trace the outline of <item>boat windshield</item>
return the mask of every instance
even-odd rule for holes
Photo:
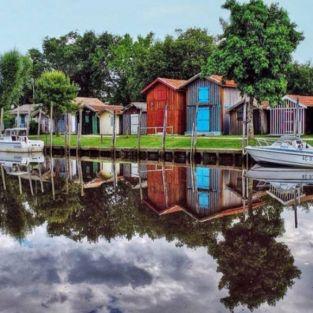
[[[13,137],[11,136],[20,137],[26,137],[27,135],[27,130],[25,129],[8,129],[6,130],[5,131],[5,136],[8,137]]]
[[[294,136],[286,135],[288,136],[283,136],[276,141],[273,145],[273,146],[287,148],[293,148],[300,149],[307,148],[311,148],[311,146],[306,143],[298,136]]]

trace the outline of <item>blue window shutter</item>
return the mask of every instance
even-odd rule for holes
[[[200,87],[198,91],[198,97],[199,103],[208,103],[209,101],[209,87]]]

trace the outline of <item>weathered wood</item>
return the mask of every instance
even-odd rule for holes
[[[38,123],[37,136],[39,140],[41,132],[42,114],[42,110],[40,107],[39,112]]]
[[[83,111],[80,107],[79,112],[79,117],[78,130],[77,143],[77,147],[79,148],[81,147],[81,143],[82,129],[82,117],[83,119],[82,114],[83,116],[82,111]]]
[[[50,105],[50,149],[52,152],[53,140],[53,102],[51,102]]]
[[[116,113],[114,109],[113,114],[113,129],[112,142],[112,146],[115,151],[116,143]]]
[[[4,116],[4,110],[5,109],[1,108],[0,113],[0,132],[1,134],[4,130],[4,124],[3,120]]]
[[[141,131],[142,115],[142,110],[140,110],[139,115],[139,119],[138,124],[139,122],[137,133],[137,152],[138,150],[137,154],[138,158],[140,156],[141,144]]]
[[[146,101],[147,99],[147,133],[152,134],[156,132],[162,132],[163,127],[164,113],[164,109],[167,104],[168,106],[168,126],[167,131],[170,132],[172,128],[174,134],[182,134],[185,132],[186,122],[186,99],[185,92],[181,90],[175,90],[162,83],[158,83],[147,92]]]
[[[168,105],[166,104],[164,108],[163,122],[163,126],[162,143],[162,148],[163,152],[165,152],[166,142],[167,127],[168,115]]]

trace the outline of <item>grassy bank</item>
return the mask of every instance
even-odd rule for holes
[[[241,149],[242,141],[241,136],[216,136],[212,137],[198,137],[197,144],[197,148],[202,149]],[[108,148],[112,147],[112,140],[111,136],[105,136],[101,137],[96,135],[84,135],[81,139],[81,147],[86,148]],[[184,136],[168,136],[166,139],[166,149],[190,149],[191,143],[191,138]],[[146,135],[141,137],[141,148],[160,149],[162,146],[162,137],[158,135]],[[117,137],[116,146],[118,148],[137,148],[137,136],[126,136],[122,135]],[[53,146],[64,146],[64,136],[60,135],[61,136],[53,136]],[[77,147],[77,135],[71,135],[71,147]],[[49,135],[41,135],[40,139],[44,141],[46,145],[50,144]],[[313,136],[305,137],[305,138],[309,143],[313,144]],[[253,140],[249,143],[252,145],[256,144],[256,140]],[[35,136],[30,136],[34,139],[38,138]],[[264,137],[256,137],[259,138],[264,138]],[[266,137],[265,138],[272,139],[267,137]]]
[[[241,136],[217,136],[213,137],[199,137],[197,141],[197,148],[204,149],[240,149],[242,140]],[[102,137],[94,135],[84,135],[81,139],[81,146],[84,148],[108,148],[112,147],[112,140],[111,136],[104,136]],[[184,136],[168,136],[166,139],[166,149],[190,149],[191,143],[191,138]],[[141,136],[141,148],[160,149],[162,146],[162,137],[158,135]],[[126,136],[118,136],[116,142],[116,147],[121,148],[137,148],[137,136]],[[64,146],[64,136],[60,135],[61,136],[53,136],[53,146]],[[72,134],[70,142],[71,147],[77,147],[77,136]],[[49,135],[41,135],[40,139],[44,141],[46,145],[50,145],[50,139]],[[30,137],[34,139],[38,139],[35,135]]]

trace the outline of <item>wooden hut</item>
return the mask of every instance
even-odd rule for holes
[[[263,102],[259,107],[255,101],[253,109],[253,118],[254,134],[268,134],[269,130],[269,105],[267,102]],[[230,118],[230,134],[235,135],[242,135],[243,130],[244,112],[244,106],[245,100],[243,98],[228,110]],[[246,101],[249,101],[249,98],[245,98],[247,99]]]
[[[133,102],[124,108],[123,113],[123,124],[122,128],[123,130],[123,134],[129,135],[130,134],[137,134],[138,130],[139,122],[140,111],[141,113],[141,132],[142,134],[146,134],[147,119],[147,104],[144,102]]]
[[[195,123],[195,129],[199,135],[217,135],[222,133],[227,134],[229,133],[229,116],[226,110],[241,99],[240,93],[235,82],[230,80],[223,80],[222,76],[213,75],[209,77],[203,78],[198,74],[193,77],[180,87],[182,88],[186,88],[186,99],[187,103],[186,116],[187,123],[186,128],[186,134],[191,134],[192,132],[194,121]],[[196,121],[195,116],[197,106],[198,110]]]
[[[312,123],[313,115],[313,96],[287,95],[282,99],[282,103],[270,108],[270,135],[280,135],[297,133],[304,134],[313,134],[313,127]]]
[[[186,99],[185,92],[182,86],[187,81],[171,79],[164,78],[158,78],[141,91],[146,95],[147,109],[147,133],[152,134],[159,133],[163,131],[165,112],[167,107],[167,133],[182,134],[185,132],[186,111]]]
[[[82,111],[82,134],[89,134],[98,135],[96,134],[108,135],[113,134],[113,118],[115,113],[115,127],[116,135],[120,133],[121,128],[120,115],[121,117],[123,107],[118,105],[112,105],[103,103],[102,101],[96,98],[82,97],[77,97],[76,102],[79,106]],[[79,115],[78,117],[78,123],[79,121]]]

